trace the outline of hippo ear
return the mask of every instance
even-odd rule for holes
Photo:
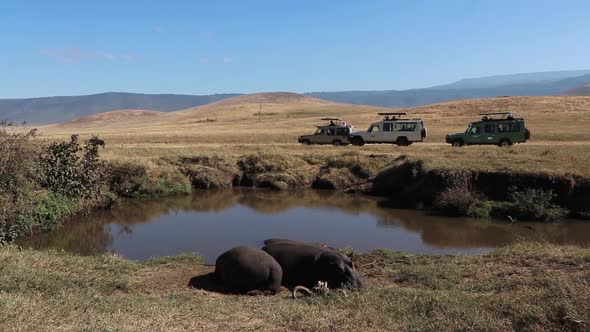
[[[353,259],[354,257],[354,253],[352,250],[351,253],[347,255],[350,259],[351,261],[351,265],[352,269],[356,269],[356,267]]]

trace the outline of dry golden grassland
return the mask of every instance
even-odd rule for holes
[[[363,154],[387,154],[393,156],[405,155],[426,161],[430,167],[515,170],[560,174],[571,173],[586,176],[590,176],[590,97],[508,97],[457,101],[402,110],[410,112],[410,116],[423,118],[430,132],[427,142],[414,144],[408,148],[391,145],[366,145],[362,147],[302,146],[296,140],[298,135],[312,133],[322,116],[335,116],[345,118],[359,130],[366,130],[370,123],[380,119],[376,112],[388,110],[377,107],[338,104],[287,93],[272,93],[241,96],[195,108],[172,113],[121,111],[92,116],[59,126],[48,126],[41,128],[41,139],[49,140],[64,139],[75,132],[85,137],[96,133],[106,140],[107,146],[103,154],[108,159],[150,162],[163,156],[198,155],[217,154],[234,156],[261,151],[279,154],[305,154],[336,155],[350,151],[357,151]],[[446,133],[463,132],[468,123],[480,119],[477,113],[485,111],[512,111],[516,117],[524,117],[532,134],[532,141],[502,150],[494,146],[476,146],[454,149],[443,142]]]
[[[368,284],[361,292],[332,293],[293,300],[286,291],[276,296],[262,297],[228,295],[187,288],[189,278],[213,271],[199,257],[191,255],[158,258],[144,262],[134,262],[107,254],[83,257],[62,252],[22,250],[14,246],[0,247],[0,331],[252,331],[256,330],[283,331],[447,331],[452,330],[487,331],[552,331],[559,330],[590,331],[590,252],[588,248],[537,243],[521,243],[483,255],[465,256],[429,256],[382,250],[356,256],[359,271]],[[67,140],[71,134],[80,134],[83,139],[97,133],[108,143],[102,155],[112,162],[147,165],[148,182],[139,189],[163,195],[190,192],[190,185],[200,180],[224,184],[231,183],[231,173],[240,162],[244,174],[259,182],[308,182],[325,165],[324,176],[337,179],[351,175],[350,166],[363,166],[357,172],[372,176],[401,155],[423,160],[429,168],[507,170],[590,176],[590,134],[589,125],[590,97],[512,97],[453,102],[410,109],[411,116],[423,118],[431,132],[427,142],[405,147],[389,145],[366,145],[362,147],[304,146],[296,142],[296,136],[312,132],[322,116],[342,116],[361,130],[380,118],[375,114],[383,108],[336,104],[292,94],[276,93],[243,96],[196,108],[172,113],[120,111],[97,115],[64,124],[40,128],[40,141]],[[525,144],[503,149],[493,146],[453,148],[443,143],[445,134],[464,130],[469,121],[479,120],[478,111],[510,110],[518,117],[525,117],[534,139]],[[133,179],[133,167],[120,167]],[[379,156],[375,158],[361,158],[363,154]],[[222,158],[199,158],[195,156],[218,156]]]

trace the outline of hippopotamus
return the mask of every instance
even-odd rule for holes
[[[280,293],[283,272],[281,267],[277,261],[270,255],[266,252],[257,248],[242,246],[238,246],[227,251],[219,256],[216,261],[215,268],[215,277],[229,292],[236,293],[247,293],[251,295],[274,294]]]
[[[342,257],[346,264],[355,270],[354,262],[352,261],[353,253],[349,255],[344,254],[339,252],[334,248],[325,244],[321,243],[312,243],[293,240],[282,238],[272,238],[264,241],[264,244],[267,245],[282,242],[297,243],[305,245],[311,245],[316,246],[320,248],[330,250]]]
[[[282,239],[272,239],[264,242],[268,244],[261,249],[270,254],[280,265],[283,271],[283,275],[282,284],[292,288],[298,286],[312,287],[317,285],[318,281],[327,282],[329,288],[336,288],[345,287],[358,288],[362,287],[362,281],[356,270],[352,267],[352,263],[348,264],[345,258],[346,256],[337,252],[332,249],[315,244]]]

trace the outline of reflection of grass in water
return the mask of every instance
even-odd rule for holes
[[[504,246],[512,243],[525,241],[536,240],[559,244],[577,244],[590,245],[590,240],[586,235],[590,230],[590,223],[577,221],[567,221],[556,223],[519,223],[513,224],[506,221],[496,220],[456,218],[436,216],[412,210],[397,210],[377,209],[375,213],[379,225],[386,226],[400,226],[407,230],[420,234],[423,242],[439,247],[448,248],[465,247],[463,248]]]
[[[441,217],[428,215],[414,210],[397,210],[379,207],[381,200],[365,196],[351,195],[330,191],[315,191],[311,190],[287,192],[280,192],[256,189],[196,191],[194,195],[154,200],[127,200],[109,210],[100,211],[71,224],[60,230],[38,236],[25,242],[37,248],[50,248],[63,249],[88,254],[103,251],[113,242],[104,225],[109,224],[118,224],[121,232],[132,233],[133,225],[149,222],[160,216],[176,211],[203,212],[219,212],[240,204],[263,214],[281,214],[293,208],[322,209],[332,209],[352,215],[367,213],[374,215],[380,226],[395,225],[420,235],[423,242],[434,246],[448,248],[463,248],[503,246],[524,239],[537,239],[557,243],[589,243],[588,239],[584,236],[590,229],[590,223],[579,223],[533,224],[535,231],[525,228],[523,224],[512,224],[492,221]]]
[[[260,213],[273,214],[284,212],[295,207],[314,208],[334,208],[349,214],[357,214],[361,212],[372,212],[378,209],[376,205],[376,200],[369,197],[365,197],[356,195],[349,195],[337,192],[308,190],[288,192],[262,191],[257,191],[247,190],[240,196],[239,203],[249,207]]]

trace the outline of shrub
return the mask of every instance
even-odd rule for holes
[[[101,194],[101,185],[105,169],[105,163],[99,159],[99,147],[104,147],[104,142],[95,136],[85,142],[84,148],[80,147],[77,135],[72,135],[69,142],[53,143],[45,148],[40,161],[42,180],[42,184],[51,191],[70,197],[95,198]],[[81,151],[85,151],[82,158],[77,154]]]
[[[108,179],[108,183],[110,191],[120,197],[132,197],[136,195],[143,182],[144,182],[147,174],[147,170],[145,166],[137,164],[127,163],[112,163],[107,166]]]
[[[567,210],[560,207],[552,202],[555,196],[551,190],[546,190],[529,188],[523,191],[513,191],[510,196],[513,205],[507,210],[513,217],[526,220],[537,220],[552,221],[563,217],[567,214]]]
[[[34,172],[34,159],[37,154],[35,147],[30,140],[36,136],[36,129],[28,129],[24,126],[20,127],[5,121],[0,121],[0,191],[5,192],[12,192],[16,188],[20,188],[31,184]]]
[[[490,216],[491,208],[491,204],[484,199],[480,194],[471,191],[465,188],[458,187],[454,188],[450,188],[438,194],[434,202],[434,207],[439,211],[447,215],[456,216],[467,216],[477,218],[486,218]]]
[[[180,171],[173,167],[159,166],[152,168],[148,168],[147,172],[136,192],[133,196],[135,197],[148,198],[183,195],[189,194],[192,192],[191,183]]]
[[[0,124],[0,244],[10,243],[17,238],[29,234],[31,221],[18,213],[32,211],[33,190],[35,190],[35,169],[37,150],[31,140],[36,134],[36,129],[28,129],[24,126],[17,126],[4,120]]]
[[[16,195],[17,199],[6,202],[0,196],[0,203],[2,203],[2,208],[0,208],[0,214],[8,209],[8,213],[3,217],[0,215],[0,244],[10,243],[19,238],[30,235],[33,226],[38,226],[40,230],[45,231],[51,230],[60,225],[63,218],[77,212],[78,206],[74,200],[58,194],[42,192],[32,192],[21,192]]]

